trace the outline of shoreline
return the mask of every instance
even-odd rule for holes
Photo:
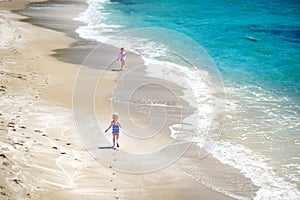
[[[230,199],[229,197],[206,186],[187,176],[181,169],[187,167],[185,160],[195,160],[191,162],[200,163],[194,157],[198,147],[192,147],[192,149],[186,152],[183,158],[170,167],[154,173],[137,176],[119,172],[100,164],[96,160],[89,156],[87,151],[83,149],[72,123],[65,127],[67,131],[57,128],[57,125],[52,120],[53,128],[47,128],[42,131],[41,135],[45,134],[49,137],[45,142],[43,137],[34,139],[40,142],[46,147],[54,150],[50,153],[50,157],[43,162],[52,164],[45,165],[40,162],[35,166],[28,166],[28,160],[22,164],[29,169],[34,170],[37,178],[46,171],[55,171],[51,175],[60,174],[69,178],[72,182],[77,181],[77,185],[71,189],[63,189],[67,184],[62,180],[47,181],[43,187],[48,188],[48,192],[42,192],[40,188],[32,191],[28,195],[24,193],[23,196],[28,196],[37,195],[37,191],[43,196],[71,199],[78,198],[77,194],[75,190],[81,187],[88,188],[89,193],[83,189],[82,194],[89,198],[110,198],[132,199],[132,198],[161,199],[169,198],[180,199],[185,198],[196,199],[200,197]],[[40,52],[39,58],[33,59],[32,55],[23,55],[32,59],[36,68],[31,67],[39,73],[43,73],[47,79],[42,81],[37,79],[37,83],[45,81],[45,88],[38,90],[38,94],[47,102],[38,102],[38,106],[46,104],[52,108],[59,110],[63,107],[64,112],[70,113],[72,92],[71,88],[74,82],[74,78],[78,71],[78,66],[71,63],[61,62],[52,57],[48,54],[54,51],[58,52],[64,59],[67,58],[72,61],[64,52],[56,49],[63,49],[71,47],[78,38],[71,39],[63,34],[58,32],[42,28],[37,28],[33,26],[24,24],[28,28],[33,29],[38,33],[43,33],[47,39],[42,38],[42,44],[50,44],[43,46],[44,52]],[[96,105],[97,110],[103,109],[100,119],[106,124],[105,120],[109,121],[111,112],[107,97],[114,86],[116,77],[114,73],[106,72],[105,78],[107,93],[97,93],[101,102]],[[204,178],[208,179],[215,176],[213,173],[209,172],[211,166],[217,165],[217,168],[227,170],[235,176],[233,179],[237,178],[237,171],[229,167],[225,167],[210,156],[205,159],[205,164],[198,166],[202,171]],[[250,182],[238,174],[238,180],[244,180],[249,187],[253,195],[256,187],[251,186]],[[58,161],[65,159],[67,161],[76,163],[78,168],[72,166],[66,162]],[[95,179],[98,181],[97,187],[87,183]],[[40,67],[43,58],[51,64]],[[60,144],[62,139],[66,134],[68,137],[64,145]],[[55,158],[58,154],[53,147],[61,149],[60,156]],[[60,38],[56,45],[50,37]],[[31,48],[41,50],[41,45],[37,45]],[[85,57],[86,54],[79,50],[78,55]],[[33,117],[29,115],[24,120],[30,121]],[[37,153],[33,156],[39,159],[42,155]],[[131,142],[124,141],[124,145],[128,147]],[[88,73],[93,73],[95,69],[87,69]],[[224,177],[216,177],[216,181],[221,181]],[[22,35],[22,38],[30,38],[28,32],[27,35]],[[71,121],[68,115],[67,119],[62,116],[66,121],[65,122]],[[33,128],[31,132],[41,131],[41,130]],[[56,132],[63,133],[59,139]],[[52,191],[59,191],[54,197]],[[85,40],[81,40],[83,46],[86,45]],[[12,179],[12,182],[23,182],[18,180]],[[70,139],[72,146],[76,147],[69,148]],[[33,178],[30,184],[36,184]],[[69,55],[73,55],[73,51],[69,51]],[[65,156],[71,152],[71,157]],[[12,155],[6,155],[10,160]],[[56,160],[56,165],[53,165],[53,160]],[[25,62],[25,66],[32,64]],[[57,166],[57,162],[64,163]],[[36,39],[31,36],[31,41]],[[90,178],[83,178],[79,179],[81,176]],[[42,149],[37,147],[38,152]],[[40,152],[47,151],[46,148]],[[84,157],[79,155],[84,153]],[[85,49],[87,53],[90,50]],[[138,197],[135,195],[138,191]],[[208,167],[204,165],[208,163]],[[97,172],[95,176],[95,168]],[[92,179],[92,175],[96,177]]]

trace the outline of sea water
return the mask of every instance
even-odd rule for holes
[[[225,0],[221,1],[193,0],[150,0],[146,1],[136,0],[117,0],[113,1],[99,0],[88,0],[89,8],[77,18],[87,24],[76,29],[81,37],[95,39],[104,43],[112,35],[137,28],[158,27],[176,31],[194,40],[207,51],[221,75],[226,95],[226,112],[221,136],[218,143],[210,153],[222,162],[237,168],[256,185],[260,187],[257,193],[256,199],[297,199],[300,195],[299,189],[300,175],[300,40],[300,2],[296,0],[273,0],[269,1],[257,0],[247,1]],[[198,108],[202,112],[198,122],[199,127],[204,131],[207,127],[211,113],[210,96],[200,95],[209,91],[206,80],[210,72],[203,69],[195,70],[166,54],[173,48],[179,48],[168,44],[173,42],[187,50],[185,44],[175,43],[181,39],[162,35],[155,40],[155,30],[142,36],[137,34],[135,38],[127,37],[120,37],[116,40],[109,42],[118,47],[123,46],[141,55],[149,66],[169,66],[171,75],[164,75],[165,69],[148,67],[147,72],[149,76],[181,81],[180,77],[186,77],[189,81],[188,85],[182,82],[182,86],[192,90],[197,96]],[[189,138],[182,132],[176,132],[176,125],[172,128],[172,137]],[[205,146],[203,138],[201,134],[196,140],[201,147]]]

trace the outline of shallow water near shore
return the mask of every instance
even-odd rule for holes
[[[299,82],[300,78],[299,47],[299,35],[300,25],[298,21],[299,15],[299,4],[295,1],[279,1],[275,2],[255,1],[248,2],[224,1],[220,2],[194,1],[190,2],[180,1],[98,1],[88,0],[89,8],[76,19],[88,24],[77,29],[81,37],[107,42],[109,37],[134,28],[159,27],[166,28],[183,33],[203,46],[210,55],[221,74],[224,82],[227,99],[226,104],[226,115],[222,134],[218,144],[211,153],[221,161],[237,168],[261,188],[258,192],[256,198],[261,199],[267,198],[278,199],[295,199],[299,196],[300,166],[300,127]],[[155,40],[155,31],[148,41],[146,35],[122,38],[109,42],[117,47],[122,46],[141,55],[149,66],[153,63],[170,66],[168,79],[179,80],[175,74],[184,74],[196,86],[203,83],[203,88],[189,86],[196,93],[201,94],[205,93],[205,69],[200,66],[202,80],[192,78],[197,76],[188,66],[168,53],[180,45],[180,38],[171,38],[167,35],[160,36],[159,40]],[[147,71],[150,77],[160,77],[164,72],[149,67]],[[209,96],[204,96],[198,108],[200,112],[208,106]],[[202,147],[204,146],[202,134],[193,139]],[[187,136],[184,132],[176,133],[174,128],[172,136],[182,138]],[[199,124],[205,130],[206,124],[200,120]],[[175,40],[174,45],[166,45]],[[184,83],[176,82],[183,87]],[[182,44],[183,49],[189,50]],[[164,43],[164,39],[169,42]]]

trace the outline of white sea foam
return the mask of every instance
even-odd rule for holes
[[[228,141],[220,141],[211,154],[223,163],[234,167],[240,170],[247,177],[251,179],[255,185],[259,186],[260,188],[257,192],[255,199],[294,199],[298,199],[300,195],[296,185],[286,181],[281,177],[277,176],[272,166],[268,163],[268,159],[264,156],[256,153],[245,147],[241,145],[233,144]]]
[[[162,79],[170,81],[175,83],[179,85],[185,89],[182,98],[192,107],[196,109],[195,113],[190,118],[183,122],[185,123],[188,122],[192,124],[192,126],[198,126],[198,130],[207,131],[207,130],[211,123],[211,116],[213,111],[212,98],[211,92],[209,87],[207,83],[208,73],[204,71],[196,69],[181,66],[173,63],[162,61],[157,61],[149,59],[146,59],[146,65],[148,66],[146,70],[148,76]],[[176,132],[172,132],[172,136],[176,137],[180,137]],[[193,128],[197,130],[197,127]]]
[[[300,182],[300,175],[299,177],[300,171],[300,165],[298,164],[285,164],[281,166],[283,170],[288,176],[292,181],[296,182]],[[299,156],[297,159],[295,158],[292,159],[294,160],[300,160]]]
[[[89,0],[87,1],[89,5],[87,9],[83,12],[79,14],[80,15],[74,19],[77,20],[84,22],[85,24],[86,22],[86,26],[82,26],[76,29],[76,31],[79,35],[80,37],[88,39],[94,39],[100,42],[104,42],[109,38],[105,36],[103,36],[107,34],[105,33],[110,33],[114,31],[115,29],[120,28],[123,26],[115,25],[111,25],[104,23],[105,19],[107,19],[107,17],[106,16],[110,14],[104,9],[103,4],[111,2],[108,0]]]

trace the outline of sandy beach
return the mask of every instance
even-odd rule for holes
[[[52,1],[36,4],[42,8],[53,8],[41,13],[38,9],[31,13],[32,6],[22,11],[25,5],[33,1],[15,1],[0,1],[0,28],[1,32],[0,55],[1,59],[0,82],[1,103],[0,120],[0,142],[1,146],[0,157],[1,164],[0,173],[0,199],[252,199],[258,189],[250,180],[242,175],[239,170],[221,163],[210,155],[202,159],[198,158],[199,147],[192,144],[180,158],[163,168],[146,173],[132,173],[129,169],[136,169],[144,164],[132,161],[126,153],[141,153],[141,157],[147,153],[154,151],[158,148],[171,142],[169,126],[176,123],[178,115],[188,116],[193,110],[185,101],[179,100],[184,108],[183,114],[173,107],[166,109],[168,116],[166,123],[156,136],[141,141],[127,134],[121,136],[121,148],[118,152],[112,149],[99,148],[111,145],[111,135],[102,133],[111,120],[112,108],[111,96],[120,98],[133,86],[151,82],[160,83],[180,95],[183,89],[175,84],[162,80],[146,77],[143,60],[136,54],[127,57],[126,70],[130,70],[130,66],[142,66],[136,71],[128,75],[107,70],[108,63],[118,54],[118,48],[79,38],[75,30],[81,23],[72,19],[87,7],[84,1]],[[136,102],[132,104],[131,113],[132,119],[122,118],[127,115],[127,103],[121,102],[115,104],[127,133],[137,131],[130,126],[134,123],[139,127],[149,123],[149,119],[140,114],[141,106]],[[153,86],[141,88],[136,95],[137,101],[143,97],[158,102],[163,95],[163,101],[172,103],[172,95]],[[164,162],[164,158],[169,158],[168,154],[158,157],[148,157],[149,166]],[[153,110],[153,123],[160,123],[161,110]],[[202,178],[198,180],[191,178],[186,172],[201,174]],[[95,119],[89,127],[79,126],[77,119],[86,125],[90,119]],[[147,136],[153,130],[143,129],[142,135]],[[46,16],[53,16],[56,12],[57,24]],[[118,88],[120,81],[125,81],[124,88]],[[73,7],[66,12],[60,12],[68,8],[69,4]],[[97,46],[96,50],[92,55],[88,53]],[[87,54],[90,59],[83,65]],[[55,3],[59,4],[59,8],[53,9]],[[92,65],[104,66],[96,69]],[[79,80],[83,80],[82,85],[78,86]],[[207,183],[215,186],[210,188]],[[81,92],[78,97],[75,92]]]

